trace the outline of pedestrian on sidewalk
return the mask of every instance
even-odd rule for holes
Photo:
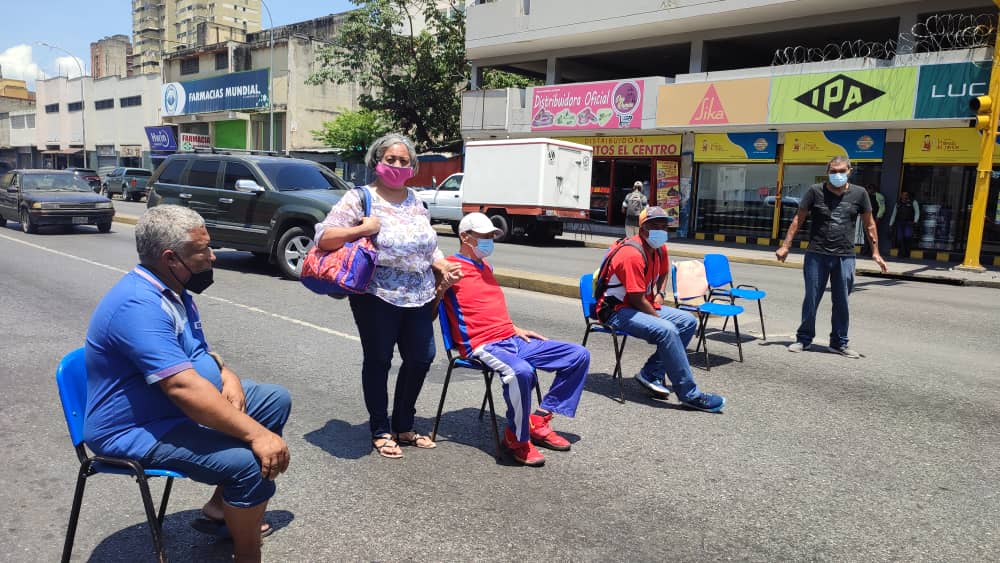
[[[865,187],[868,193],[874,219],[876,226],[876,232],[878,232],[882,222],[886,209],[885,199],[875,184],[871,183]],[[862,254],[866,256],[872,256],[872,249],[868,238],[863,235],[863,225],[861,237],[862,236],[864,243]]]
[[[389,134],[375,140],[364,159],[368,169],[375,174],[375,181],[361,188],[369,191],[371,200],[370,217],[364,215],[364,203],[357,190],[351,190],[333,207],[326,218],[315,227],[315,243],[323,250],[331,251],[364,237],[377,237],[378,265],[366,293],[348,296],[358,330],[363,352],[362,383],[374,450],[385,458],[402,458],[401,444],[431,449],[435,443],[414,429],[415,405],[435,353],[433,321],[436,316],[435,298],[436,276],[455,281],[459,267],[445,260],[426,209],[405,182],[413,176],[418,165],[416,152],[411,141],[402,135]],[[402,359],[396,381],[391,422],[388,413],[388,376],[396,347]]]
[[[630,237],[637,235],[639,228],[639,215],[648,206],[648,200],[646,196],[642,191],[643,187],[643,183],[637,180],[633,185],[633,190],[623,199],[622,209],[626,216],[625,226],[626,230],[626,236]]]
[[[806,252],[803,269],[805,292],[801,314],[801,323],[796,334],[796,341],[787,347],[790,352],[800,352],[810,347],[815,336],[815,320],[818,306],[829,281],[831,289],[832,311],[832,328],[829,345],[831,350],[849,358],[858,359],[861,355],[848,346],[849,311],[848,298],[853,289],[856,260],[854,250],[854,229],[859,213],[873,251],[872,257],[883,273],[887,272],[887,267],[878,250],[878,237],[869,197],[864,188],[847,183],[852,170],[850,160],[844,156],[836,156],[828,164],[828,181],[812,185],[800,200],[798,211],[792,221],[782,245],[776,252],[777,260],[785,262],[795,234],[808,214],[811,219],[809,245]]]
[[[480,360],[499,374],[507,407],[508,425],[504,432],[504,444],[518,463],[530,466],[541,466],[546,458],[533,446],[538,445],[555,451],[569,451],[572,445],[550,427],[553,414],[574,417],[583,389],[590,362],[590,352],[578,344],[549,340],[539,334],[514,325],[509,315],[503,292],[492,272],[492,266],[484,260],[493,253],[493,238],[501,233],[483,213],[471,213],[463,218],[459,225],[460,251],[447,259],[461,267],[462,275],[450,288],[446,281],[439,284],[438,294],[443,299],[450,332],[463,357],[471,357]],[[533,388],[537,383],[535,368],[556,373],[553,383],[536,410],[531,412]]]
[[[894,242],[899,251],[899,256],[909,258],[911,249],[911,241],[914,237],[914,227],[920,217],[920,209],[917,201],[911,199],[909,192],[903,190],[890,218],[890,227],[893,228]]]
[[[656,350],[634,378],[655,397],[666,399],[673,391],[682,404],[695,409],[715,413],[721,412],[726,402],[725,398],[701,391],[695,382],[687,356],[686,347],[697,330],[698,323],[691,313],[663,305],[670,265],[666,244],[670,217],[661,207],[648,207],[641,213],[638,234],[625,240],[623,247],[616,251],[607,268],[606,292],[599,299],[597,309],[600,320],[619,330],[656,346]],[[664,384],[665,377],[670,380],[672,388]]]

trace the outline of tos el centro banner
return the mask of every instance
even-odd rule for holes
[[[914,94],[917,78],[917,67],[899,67],[893,68],[786,76],[772,78],[769,118],[770,123],[877,122],[911,120],[914,108]]]
[[[173,82],[165,84],[161,87],[161,110],[164,116],[171,116],[200,113],[235,110],[265,108],[269,106],[268,77],[268,68],[246,72],[232,73],[210,78],[183,82]]]
[[[593,157],[653,157],[680,156],[682,136],[678,135],[626,136],[613,137],[609,136],[601,137],[564,137],[557,139],[590,146],[593,150]]]
[[[580,130],[599,129],[641,128],[644,80],[622,80],[579,84],[537,87],[533,88],[531,131]]]

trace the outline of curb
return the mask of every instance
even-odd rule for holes
[[[120,215],[116,214],[113,218],[113,222],[116,222],[131,225],[136,225],[138,218],[130,215]]]

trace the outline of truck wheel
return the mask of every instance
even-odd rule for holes
[[[503,232],[494,237],[494,240],[498,242],[508,242],[511,238],[511,232],[508,219],[505,214],[498,212],[490,214],[489,217],[495,227]]]
[[[313,244],[313,230],[298,226],[292,226],[283,233],[279,240],[275,253],[275,260],[283,276],[292,280],[298,280],[301,269],[302,262]]]

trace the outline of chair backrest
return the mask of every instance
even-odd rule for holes
[[[453,352],[459,352],[455,348],[454,342],[451,334],[450,333],[450,327],[447,315],[446,305],[444,299],[439,302],[438,311],[438,318],[442,336],[442,340],[449,360],[451,359]]]
[[[681,262],[673,262],[671,269],[671,274],[675,303],[696,306],[704,302],[708,287],[704,265],[700,261],[692,260]]]
[[[85,361],[85,350],[81,347],[65,355],[58,365],[56,372],[56,381],[66,422],[74,447],[80,446],[83,442],[84,421],[87,403],[87,375]]]
[[[579,282],[579,294],[581,302],[582,310],[584,317],[590,319],[596,318],[596,300],[593,293],[594,275],[592,272],[581,276]]]
[[[732,285],[733,281],[728,259],[725,255],[719,254],[706,254],[704,257],[704,267],[706,271],[707,281],[710,288],[718,288]]]

